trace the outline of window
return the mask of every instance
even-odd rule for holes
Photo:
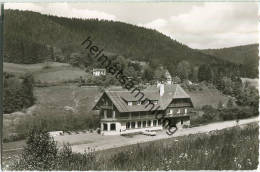
[[[143,121],[143,128],[147,127],[146,126],[146,121]]]
[[[137,101],[137,105],[141,105],[141,102],[139,101]]]
[[[183,124],[183,119],[181,119],[181,124]]]
[[[112,118],[112,110],[110,109],[108,110],[107,111],[107,118]]]
[[[129,113],[118,113],[120,118],[129,118]]]
[[[140,117],[142,117],[146,116],[146,113],[145,112],[141,112],[140,115]]]
[[[148,127],[152,126],[151,125],[151,121],[149,119],[148,123]]]
[[[108,105],[108,101],[106,100],[104,100],[105,103],[103,104]]]
[[[107,118],[107,110],[104,110],[104,118]]]
[[[126,125],[126,129],[129,129],[130,127],[130,122],[127,122]]]
[[[128,106],[132,106],[132,102],[128,102]]]
[[[115,117],[115,111],[112,111],[113,117],[114,119]]]
[[[131,122],[131,128],[135,128],[135,122]]]
[[[157,120],[153,120],[153,126],[157,126]]]
[[[154,105],[158,104],[158,100],[155,100],[153,101]]]
[[[158,120],[158,124],[160,127],[161,123],[161,119]]]
[[[108,127],[107,129],[107,124],[105,122],[103,125],[103,130],[106,131],[107,131]]]
[[[171,108],[169,111],[169,114],[173,114],[173,110]]]
[[[113,122],[110,126],[111,127],[110,130],[112,131],[116,130],[116,126]]]
[[[185,114],[187,114],[187,109],[185,109]]]
[[[141,128],[141,121],[138,121],[138,128]]]
[[[181,110],[180,112],[180,109],[178,109],[177,114],[180,114]]]
[[[135,118],[139,117],[139,112],[133,112],[132,115],[133,118]]]

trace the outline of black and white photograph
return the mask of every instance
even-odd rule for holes
[[[6,171],[166,171],[229,170],[238,171],[247,170],[256,171],[259,167],[259,13],[259,2],[249,1],[242,2],[234,1],[213,2],[199,1],[151,1],[88,0],[69,2],[38,2],[0,3],[0,57],[2,81],[1,94],[1,170]]]

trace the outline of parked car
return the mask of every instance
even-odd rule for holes
[[[156,136],[156,132],[151,130],[145,130],[145,132],[144,130],[142,134],[149,136]]]

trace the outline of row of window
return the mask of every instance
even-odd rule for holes
[[[104,110],[104,116],[105,120],[107,118],[115,118],[115,114],[116,115],[114,110],[110,110],[111,109],[107,110]],[[147,112],[145,112],[147,113],[143,112],[139,114],[139,112],[132,112],[131,115],[133,118],[141,116],[144,116],[149,115]],[[188,109],[177,109],[176,113],[178,114],[182,113],[186,114],[188,113]],[[168,114],[174,114],[174,109],[168,109],[167,112],[168,110]],[[120,114],[120,117],[129,117],[129,113],[128,115],[124,114]],[[151,113],[150,115],[152,115]]]
[[[143,121],[133,122],[135,121],[131,122],[127,122],[126,125],[126,129],[142,128],[151,127],[151,124],[153,124],[153,126],[161,126],[161,120],[149,120],[147,121]]]
[[[137,105],[143,105],[149,103],[146,101],[129,101],[128,104],[128,106]],[[158,100],[151,100],[151,101],[154,105],[158,104]]]
[[[173,109],[168,109],[168,114],[173,114]],[[178,114],[180,114],[181,113],[181,109],[179,109],[175,112]],[[182,113],[187,114],[188,110],[189,109],[184,109],[184,111]]]

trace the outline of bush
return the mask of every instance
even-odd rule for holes
[[[225,121],[230,120],[243,119],[251,117],[258,115],[253,108],[249,107],[236,107],[216,109],[210,106],[207,105],[202,107],[203,115],[196,118],[192,120],[192,125],[203,124],[218,121]]]
[[[98,135],[99,134],[101,134],[101,129],[99,127],[97,130]]]
[[[233,107],[235,108],[224,109],[221,111],[220,112],[220,116],[224,121],[228,120],[241,119],[252,117],[257,115],[259,115],[254,113],[254,109],[253,109],[249,107]]]
[[[82,154],[78,153],[73,153],[70,144],[64,144],[62,148],[58,152],[58,148],[56,143],[43,128],[35,128],[30,131],[29,136],[26,143],[27,144],[22,153],[20,157],[11,165],[10,169],[13,170],[45,170],[43,171],[52,170],[89,170],[94,169],[96,163],[96,156],[94,150],[90,149]]]
[[[190,126],[186,124],[185,125],[184,123],[183,128],[189,128]]]
[[[33,95],[33,85],[34,81],[33,80],[33,76],[30,74],[25,74],[25,75],[19,78],[18,77],[10,76],[8,75],[4,76],[4,84],[3,97],[3,101],[4,113],[10,113],[21,110],[25,108],[27,108],[34,104],[35,99]]]
[[[55,170],[69,171],[72,170],[84,171],[94,169],[96,164],[97,164],[96,157],[96,153],[95,155],[94,150],[88,149],[88,152],[85,151],[85,152],[81,154],[79,153],[73,153],[70,145],[68,144],[64,144],[58,155],[58,157],[56,161],[56,165],[54,169]]]
[[[49,136],[48,132],[43,128],[33,127],[29,132],[27,141],[26,142],[26,146],[23,151],[20,158],[19,157],[19,161],[16,162],[12,168],[16,169],[17,170],[49,170],[53,169],[55,165],[55,161],[57,157],[58,151],[57,145],[53,138]]]

